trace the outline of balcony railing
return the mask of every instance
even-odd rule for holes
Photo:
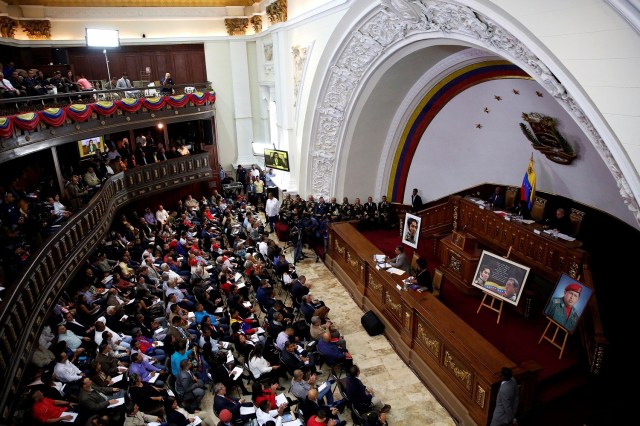
[[[8,291],[0,309],[0,414],[11,413],[15,402],[11,397],[17,394],[31,354],[38,344],[38,339],[50,310],[78,268],[89,256],[96,245],[107,234],[117,210],[136,199],[163,192],[168,189],[211,179],[212,173],[207,152],[178,158],[163,162],[135,168],[116,175],[109,179],[86,207],[72,217],[34,254],[31,262]]]
[[[173,95],[160,96],[161,87],[134,88],[124,92],[120,90],[88,91],[33,97],[23,97],[8,99],[0,99],[0,163],[53,146],[101,134],[111,133],[150,125],[159,120],[167,123],[207,118],[214,115],[215,107],[215,94],[209,82],[173,86]]]

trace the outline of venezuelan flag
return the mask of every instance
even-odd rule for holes
[[[532,155],[526,172],[524,176],[521,188],[521,200],[527,201],[529,209],[531,209],[535,195],[536,180],[536,176],[534,168],[534,164],[533,155]]]

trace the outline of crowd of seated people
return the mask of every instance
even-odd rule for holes
[[[211,197],[188,197],[168,212],[162,205],[125,213],[113,222],[111,231],[86,262],[55,306],[31,365],[30,373],[42,383],[29,387],[33,418],[41,422],[55,421],[75,411],[83,421],[104,418],[111,425],[123,425],[132,416],[164,422],[180,407],[191,416],[197,414],[208,387],[215,393],[213,410],[220,420],[229,416],[237,424],[259,417],[258,422],[287,417],[295,404],[304,404],[310,418],[327,406],[330,415],[338,419],[345,403],[334,400],[319,383],[322,364],[333,366],[342,362],[333,358],[337,352],[348,355],[344,339],[327,315],[329,310],[310,289],[313,285],[283,256],[283,247],[265,233],[262,218],[242,196],[226,201],[215,192]],[[297,385],[297,399],[274,405],[273,397],[290,376]],[[243,395],[251,395],[245,384],[248,378],[260,383],[258,395],[253,400]],[[246,231],[245,221],[261,230],[261,241],[253,240]],[[240,407],[255,405],[257,414],[240,414]],[[293,277],[292,286],[283,286],[283,276]],[[329,388],[336,380],[332,369],[327,379]],[[124,405],[107,408],[123,397]],[[302,315],[302,304],[312,308]]]
[[[94,89],[90,82],[82,75],[74,76],[70,70],[63,74],[62,70],[54,70],[51,75],[45,76],[42,70],[36,68],[24,69],[16,68],[14,62],[10,62],[3,66],[0,64],[1,71],[0,82],[0,94],[2,98],[11,98],[29,96],[41,96],[49,94],[80,92]]]

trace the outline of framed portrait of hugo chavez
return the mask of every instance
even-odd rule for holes
[[[570,333],[574,332],[588,302],[593,292],[593,290],[565,274],[562,274],[544,310],[545,315]]]
[[[408,213],[406,213],[403,230],[403,234],[402,243],[403,243],[417,250],[421,221],[421,217]]]
[[[512,304],[517,305],[523,292],[523,288],[531,268],[484,250],[481,255],[472,285],[482,290],[488,294]]]

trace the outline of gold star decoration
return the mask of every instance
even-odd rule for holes
[[[536,91],[536,95],[539,97],[543,97],[543,93],[539,91]]]
[[[502,100],[501,96],[495,95],[494,94],[494,99],[498,101],[501,101]]]
[[[490,113],[490,111],[488,107],[485,107],[484,110],[485,113]]]
[[[483,127],[482,124],[479,123],[474,126],[478,129],[481,129]]]
[[[520,93],[518,90],[514,89],[512,89],[512,90],[515,95],[519,95]]]

